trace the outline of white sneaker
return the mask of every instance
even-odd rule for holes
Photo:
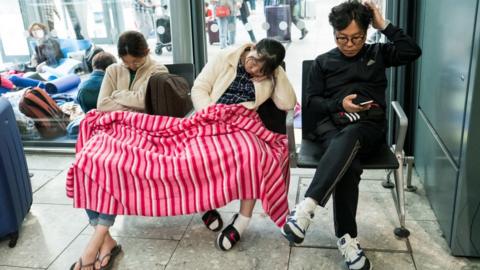
[[[290,213],[287,217],[286,224],[282,227],[281,231],[284,236],[291,242],[298,244],[302,243],[305,237],[306,231],[313,219],[314,215],[307,212],[302,209],[297,205]]]
[[[351,238],[349,234],[346,234],[338,240],[337,245],[341,253],[345,260],[348,269],[353,270],[371,270],[372,267],[368,259],[365,255],[358,242],[356,238]]]

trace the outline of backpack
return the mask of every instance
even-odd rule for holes
[[[43,138],[54,138],[63,135],[65,135],[67,126],[69,121],[69,115],[64,113],[56,103],[43,89],[37,88],[27,89],[19,102],[19,109],[22,113],[31,118],[35,121],[35,125]]]
[[[145,103],[145,111],[147,114],[179,117],[183,117],[194,108],[190,97],[190,86],[186,79],[178,75],[167,73],[160,73],[152,76],[149,81],[146,92]]]

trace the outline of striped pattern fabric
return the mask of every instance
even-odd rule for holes
[[[76,147],[76,159],[68,171],[66,184],[67,196],[73,199],[74,207],[90,209],[105,214],[155,216],[167,216],[191,214],[221,207],[235,199],[260,199],[264,210],[279,227],[283,225],[288,211],[287,197],[289,174],[287,139],[285,135],[274,133],[266,129],[255,111],[251,111],[240,105],[228,105],[220,104],[208,107],[188,118],[178,118],[119,111],[107,113],[101,113],[93,110],[88,113],[81,124],[79,136]]]

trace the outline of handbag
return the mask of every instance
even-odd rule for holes
[[[215,9],[215,16],[220,18],[230,16],[230,10],[228,6],[222,5],[217,5]]]

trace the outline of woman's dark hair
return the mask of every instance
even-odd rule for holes
[[[265,38],[256,43],[255,48],[260,58],[260,60],[264,62],[263,66],[261,70],[262,73],[267,76],[271,76],[277,67],[281,65],[284,59],[285,55],[285,49],[283,45],[279,41],[271,39]]]
[[[128,55],[135,57],[145,57],[148,53],[148,46],[147,42],[144,37],[140,32],[134,31],[126,31],[121,34],[118,40],[117,46],[118,50],[118,55],[121,57]]]
[[[350,0],[343,3],[332,8],[331,12],[329,15],[329,21],[335,31],[340,31],[348,27],[354,19],[360,29],[366,32],[372,20],[373,16],[372,11],[366,6],[356,0]]]
[[[92,60],[92,65],[94,69],[99,69],[105,71],[107,67],[114,63],[116,63],[116,59],[115,56],[107,52],[100,52],[94,56]]]

